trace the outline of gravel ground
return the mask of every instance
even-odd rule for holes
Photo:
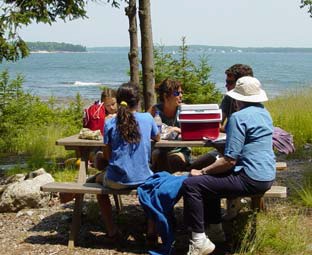
[[[0,250],[2,255],[15,254],[27,255],[40,254],[75,254],[79,255],[86,254],[90,255],[101,254],[105,255],[120,254],[132,255],[133,254],[147,254],[148,247],[144,243],[145,238],[144,234],[146,227],[146,222],[143,211],[140,207],[136,197],[126,196],[123,197],[123,211],[118,215],[114,211],[114,219],[121,230],[125,241],[117,244],[111,244],[105,237],[105,230],[98,214],[98,209],[94,197],[87,195],[83,210],[82,225],[78,241],[78,245],[72,250],[68,250],[67,245],[69,224],[74,203],[60,204],[58,198],[55,194],[51,199],[50,203],[46,208],[32,209],[25,209],[17,213],[4,213],[0,214]],[[182,223],[182,211],[183,205],[181,200],[176,206],[176,250],[175,254],[185,254],[188,247],[188,234]],[[278,173],[277,184],[287,184],[290,178],[298,182],[302,181],[301,175],[304,163],[300,161],[295,160],[293,161],[287,161],[288,166],[288,170]],[[225,225],[226,235],[230,241],[222,245],[217,245],[217,250],[212,254],[231,254],[231,248],[233,244],[231,241],[231,225]],[[307,217],[307,223],[312,226],[311,213]]]

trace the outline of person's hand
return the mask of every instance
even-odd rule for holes
[[[170,128],[170,132],[175,131],[173,132],[181,133],[181,129],[179,127],[175,127],[173,126],[171,127]]]
[[[202,175],[202,174],[201,170],[193,169],[190,171],[190,176],[198,176]]]
[[[177,139],[177,135],[178,136],[180,132],[180,128],[171,126],[163,125],[162,132],[162,139],[174,140]]]

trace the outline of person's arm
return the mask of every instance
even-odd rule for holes
[[[231,99],[226,95],[225,95],[222,100],[220,106],[221,111],[222,109],[222,119],[220,125],[221,123],[220,127],[220,131],[222,132],[225,132],[225,130],[224,128],[228,117],[228,113],[231,107],[231,101],[230,103]]]
[[[152,106],[146,111],[149,112],[154,118],[156,110],[155,107],[155,106],[156,105]]]
[[[108,144],[106,144],[106,146],[103,150],[103,159],[109,161],[109,160],[111,156],[111,146]]]
[[[199,170],[193,169],[191,170],[190,175],[192,176],[196,176],[208,174],[211,175],[224,173],[231,169],[231,168],[235,166],[236,162],[236,160],[228,157],[222,157],[218,159],[212,164]]]
[[[220,125],[220,132],[225,132],[225,126],[227,118],[227,116],[225,112],[222,112],[222,119]]]
[[[151,120],[152,129],[151,130],[151,139],[155,141],[156,142],[160,141],[160,137],[161,139],[160,135],[158,127],[157,127],[155,122],[153,118]]]
[[[159,132],[158,134],[150,139],[154,140],[156,142],[160,141],[160,133]]]

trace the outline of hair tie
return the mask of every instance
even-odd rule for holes
[[[127,102],[123,101],[121,101],[120,105],[127,107],[128,106]]]

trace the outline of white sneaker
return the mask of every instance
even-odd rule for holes
[[[222,224],[219,228],[219,226],[216,226],[220,224],[210,224],[206,230],[207,235],[209,239],[213,242],[218,243],[222,243],[226,241],[225,233],[224,232],[222,228]]]
[[[188,255],[205,255],[209,254],[213,252],[215,248],[215,245],[207,238],[205,238],[202,243],[201,245],[196,244],[194,241],[190,240],[189,250],[187,254]]]

